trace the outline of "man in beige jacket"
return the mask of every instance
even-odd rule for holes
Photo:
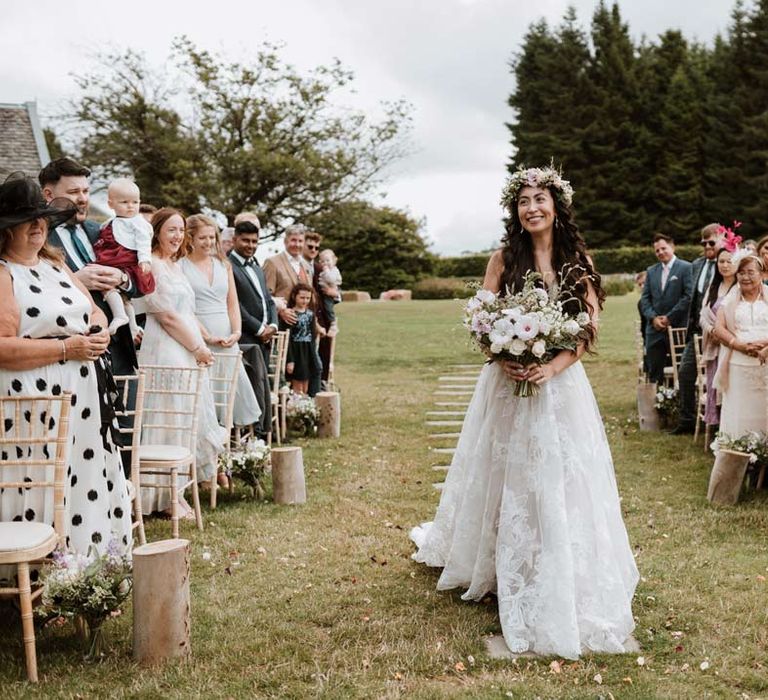
[[[279,316],[286,324],[291,325],[297,321],[294,311],[287,308],[287,300],[293,288],[299,281],[311,285],[311,272],[308,265],[303,256],[306,227],[300,224],[296,224],[288,227],[285,232],[284,239],[285,250],[278,254],[267,259],[263,264],[263,270],[266,278],[267,286],[276,304]]]

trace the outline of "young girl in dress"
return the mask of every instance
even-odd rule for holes
[[[310,377],[319,372],[314,345],[316,338],[325,335],[325,330],[318,325],[313,308],[313,288],[304,283],[298,283],[292,289],[287,304],[288,308],[295,311],[297,318],[295,325],[287,326],[281,320],[281,330],[289,329],[290,333],[286,369],[286,376],[290,382],[292,391],[302,394],[307,394]]]

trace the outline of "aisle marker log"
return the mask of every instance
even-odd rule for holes
[[[191,655],[190,636],[191,623],[190,612],[190,541],[182,539],[170,539],[146,544],[133,549],[133,657],[137,662],[147,665],[156,664],[174,658],[184,658]]]
[[[660,431],[658,411],[654,408],[657,386],[655,383],[645,383],[637,385],[637,403],[639,419],[639,427],[641,431]]]
[[[316,406],[319,410],[318,431],[318,437],[323,438],[337,438],[340,436],[341,416],[341,409],[340,394],[337,392],[318,392],[315,397]]]
[[[282,447],[273,447],[271,452],[272,464],[273,499],[276,504],[290,505],[297,504],[302,504],[306,502],[306,491],[302,448],[297,446],[284,446]]]

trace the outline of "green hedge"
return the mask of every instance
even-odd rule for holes
[[[478,277],[443,277],[439,278],[431,277],[418,281],[411,287],[413,299],[462,299],[471,297],[482,280]],[[603,277],[603,287],[609,296],[623,295],[632,291],[635,287],[633,274],[611,274]]]
[[[598,271],[602,274],[625,273],[636,273],[644,270],[657,261],[651,246],[635,246],[610,249],[601,249],[589,251]],[[489,256],[485,254],[451,257],[439,257],[434,260],[433,271],[434,275],[439,278],[462,277],[483,277]],[[682,259],[692,261],[701,254],[701,247],[696,245],[678,245],[675,253]]]
[[[474,294],[477,287],[469,286],[473,283],[479,284],[482,279],[475,277],[467,277],[463,278],[455,277],[431,277],[420,280],[411,286],[412,294],[412,299],[454,299],[469,298]]]

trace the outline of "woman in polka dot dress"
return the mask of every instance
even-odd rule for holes
[[[48,225],[69,217],[71,211],[47,207],[35,182],[18,176],[0,185],[0,396],[72,393],[70,420],[71,447],[68,457],[66,503],[67,545],[74,551],[85,553],[92,544],[102,552],[113,539],[128,553],[131,545],[131,522],[130,503],[120,458],[107,427],[103,428],[94,361],[107,350],[109,335],[105,331],[88,334],[92,324],[107,328],[106,320],[86,290],[63,263],[60,254],[46,244]],[[0,521],[40,521],[53,524],[53,500],[51,491],[6,489],[0,495]],[[25,415],[22,420],[45,418]]]

